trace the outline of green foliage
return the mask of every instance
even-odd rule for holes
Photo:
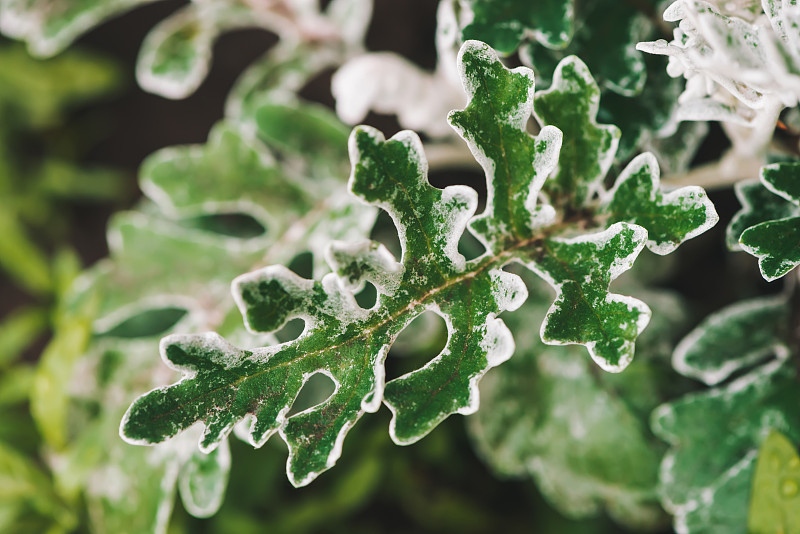
[[[752,298],[754,287],[735,268],[718,273],[732,294],[749,296],[707,317],[676,346],[695,309],[671,291],[644,288],[643,281],[688,291],[700,265],[682,271],[660,258],[715,225],[717,214],[701,186],[677,187],[696,179],[715,185],[765,163],[760,182],[735,185],[743,207],[727,228],[728,244],[758,257],[764,279],[775,280],[796,267],[800,210],[793,114],[782,115],[788,133],[769,145],[780,108],[797,105],[797,11],[791,2],[713,2],[676,0],[663,16],[680,24],[672,41],[636,42],[668,35],[658,20],[662,2],[599,0],[441,0],[437,14],[437,67],[433,74],[387,53],[362,55],[371,0],[192,0],[145,36],[135,73],[143,88],[174,99],[190,95],[207,75],[216,38],[228,31],[252,26],[276,33],[279,42],[241,76],[228,96],[224,115],[201,145],[165,147],[140,166],[141,202],[109,223],[110,256],[79,276],[79,261],[59,242],[66,234],[59,207],[73,199],[112,202],[124,194],[116,174],[73,165],[85,148],[63,124],[72,106],[110,92],[116,84],[115,69],[79,52],[36,64],[12,46],[0,51],[0,266],[33,300],[0,322],[0,530],[6,532],[371,532],[387,530],[366,509],[403,516],[395,531],[473,532],[522,531],[599,533],[662,529],[671,518],[679,534],[796,532],[798,477],[797,298],[791,281],[778,296]],[[0,31],[23,40],[38,55],[53,55],[92,27],[149,0],[0,0]],[[372,126],[345,127],[327,108],[299,99],[333,73],[333,93],[342,118],[372,108],[422,132],[401,131],[388,139]],[[726,120],[733,147],[720,161],[671,180],[687,169],[708,128],[689,119]],[[466,467],[465,434],[450,415],[476,413],[466,426],[475,449],[496,475],[532,480],[537,488],[491,481],[481,469]],[[486,196],[455,182],[448,171],[476,164],[486,177]],[[339,461],[347,466],[296,495],[282,477],[282,444],[267,439],[277,432],[288,447],[286,473],[293,486],[305,486]],[[22,142],[42,134],[41,158],[26,158]],[[35,364],[27,356],[52,326],[53,335]],[[391,454],[391,444],[413,444],[419,445]]]
[[[471,21],[462,31],[464,40],[475,39],[483,40],[499,52],[505,54],[513,52],[519,45],[525,35],[531,32],[542,45],[557,49],[562,48],[569,42],[573,32],[573,0],[547,0],[540,2],[532,9],[522,0],[502,0],[484,1],[468,0],[463,3],[465,8],[471,10]]]
[[[747,531],[753,534],[765,534],[773,532],[784,532],[788,534],[800,531],[800,507],[798,507],[800,496],[800,457],[795,446],[780,432],[772,431],[759,450],[753,482]]]
[[[797,387],[797,370],[787,361],[790,319],[785,298],[769,298],[737,303],[711,316],[679,344],[674,356],[676,370],[714,385],[738,372],[738,377],[713,389],[691,394],[658,408],[653,414],[652,430],[672,446],[662,463],[661,494],[665,508],[675,515],[675,522],[683,530],[692,534],[717,532],[748,533],[748,507],[756,506],[750,495],[756,470],[756,457],[771,432],[778,431],[796,442],[800,436],[800,419],[796,410],[800,392]]]
[[[666,520],[657,500],[658,467],[665,448],[648,432],[649,413],[667,393],[664,381],[666,363],[676,330],[680,328],[682,303],[671,295],[646,294],[655,305],[654,322],[642,335],[635,364],[621,374],[598,373],[575,347],[550,347],[525,334],[529,321],[543,318],[547,308],[546,292],[532,290],[530,298],[520,310],[506,319],[517,341],[515,356],[491,373],[480,383],[482,409],[469,420],[469,427],[480,452],[498,473],[507,476],[531,476],[549,501],[563,513],[573,517],[595,516],[604,507],[618,522],[640,530],[656,528]]]
[[[426,179],[427,164],[418,137],[405,131],[387,141],[375,130],[361,126],[349,137],[353,169],[348,187],[353,195],[388,212],[398,229],[402,254],[399,264],[383,246],[375,242],[333,243],[328,258],[333,272],[317,282],[301,278],[283,267],[272,266],[238,277],[233,284],[234,297],[251,332],[276,332],[290,319],[303,318],[306,327],[298,338],[284,344],[251,350],[239,349],[216,334],[167,336],[162,342],[162,355],[168,365],[186,375],[180,382],[145,394],[130,407],[121,426],[123,437],[133,443],[158,443],[201,421],[205,424],[200,450],[213,451],[240,421],[245,423],[249,442],[258,447],[277,431],[290,448],[287,472],[293,485],[305,485],[338,460],[346,433],[365,412],[377,410],[382,400],[394,414],[389,432],[397,444],[415,443],[452,413],[473,413],[478,407],[476,384],[485,371],[509,358],[514,346],[507,328],[495,315],[520,307],[527,293],[519,278],[501,269],[511,262],[520,263],[544,278],[557,291],[556,299],[542,323],[542,338],[550,344],[584,343],[594,359],[607,370],[621,371],[633,357],[633,341],[649,320],[649,309],[637,300],[608,292],[608,283],[630,267],[647,240],[647,228],[621,221],[582,235],[573,235],[580,226],[547,204],[537,205],[538,193],[556,163],[562,132],[548,125],[534,139],[524,131],[533,106],[532,74],[526,69],[507,70],[487,45],[469,40],[459,55],[464,84],[470,99],[465,110],[451,113],[450,120],[485,169],[489,196],[484,213],[472,218],[478,198],[467,186],[432,187]],[[423,367],[384,384],[383,362],[393,341],[408,323],[426,309],[442,315],[448,324],[448,340],[442,352]],[[668,227],[679,241],[714,224],[717,215],[704,195],[680,190],[676,196],[695,206],[663,206],[645,224]],[[292,416],[286,416],[305,381],[317,372],[328,375],[337,386],[326,401]],[[468,262],[457,251],[457,243],[468,224],[487,252]],[[368,282],[376,287],[379,299],[371,309],[360,308],[351,292]],[[673,210],[703,213],[689,231],[677,224]],[[596,95],[573,84],[574,97],[587,109]],[[588,207],[588,194],[570,210]],[[594,173],[582,180],[595,184],[599,177]],[[653,249],[661,245],[661,236],[655,235]],[[645,191],[652,197],[655,178]],[[636,212],[622,215],[640,221]],[[568,153],[592,159],[593,154]]]
[[[137,78],[143,88],[169,98],[185,98],[197,89],[209,71],[214,41],[224,32],[243,28],[258,27],[278,33],[293,45],[300,41],[307,41],[312,47],[323,42],[328,49],[328,61],[336,62],[359,47],[371,10],[371,3],[364,0],[335,0],[323,10],[313,2],[274,3],[243,0],[194,0],[159,24],[146,36],[138,59]],[[44,57],[55,55],[88,30],[110,18],[120,15],[137,6],[150,3],[155,0],[1,0],[0,5],[0,30],[9,36],[25,41],[33,54]]]
[[[732,223],[732,231],[737,231],[746,224],[751,224],[740,233],[739,244],[743,250],[757,257],[762,275],[767,281],[773,281],[783,276],[800,263],[800,252],[796,246],[800,236],[800,217],[795,216],[797,210],[800,206],[800,192],[797,180],[800,164],[792,163],[779,163],[763,167],[760,177],[761,183],[767,190],[781,197],[790,203],[774,201],[752,205],[750,196],[743,197],[744,209]],[[740,189],[741,196],[748,194]]]

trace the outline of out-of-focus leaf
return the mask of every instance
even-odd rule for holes
[[[461,0],[461,8],[470,12],[466,17],[470,22],[462,31],[463,40],[474,39],[484,41],[505,56],[515,51],[524,37],[531,35],[544,46],[557,49],[566,46],[572,36],[574,29],[574,0],[541,0],[532,5],[524,0]]]
[[[772,534],[776,533],[795,534],[800,532],[800,457],[795,446],[780,432],[772,431],[759,449],[752,487],[748,519],[748,534]]]
[[[5,318],[0,324],[0,369],[17,359],[25,349],[43,333],[47,327],[48,321],[47,314],[44,310],[37,308],[25,308],[14,312]]]
[[[23,532],[22,526],[29,520],[16,514],[11,507],[15,506],[20,513],[25,507],[41,518],[41,526],[49,533],[69,532],[77,525],[77,518],[74,512],[55,492],[51,480],[28,458],[6,445],[0,442],[0,503],[8,512],[5,518],[4,532]]]
[[[52,289],[52,282],[50,270],[46,256],[36,244],[28,237],[27,233],[16,216],[15,210],[8,206],[0,206],[0,250],[0,267],[30,292],[34,294],[46,294]]]
[[[531,476],[549,502],[563,513],[573,518],[595,516],[604,508],[618,522],[640,529],[657,526],[665,520],[657,499],[658,466],[664,451],[647,428],[647,414],[659,401],[658,390],[662,368],[657,365],[658,354],[637,355],[636,363],[619,375],[598,374],[574,347],[548,347],[532,336],[523,334],[530,324],[538,322],[546,311],[546,292],[534,294],[521,310],[507,319],[517,342],[515,355],[507,363],[490,372],[481,384],[482,409],[469,419],[469,428],[479,451],[493,469],[503,476]],[[661,340],[648,336],[650,329],[643,332],[642,347],[657,346]],[[660,329],[658,336],[672,337],[675,323],[667,320],[667,328]]]
[[[726,379],[732,374],[755,363],[774,352],[785,359],[790,354],[787,345],[788,337],[789,307],[785,297],[772,297],[742,301],[721,310],[709,316],[676,347],[673,359],[674,368],[683,375],[699,379],[709,385],[715,385]]]
[[[58,57],[46,60],[33,60],[21,46],[0,46],[0,107],[6,108],[5,113],[23,114],[22,119],[28,124],[37,128],[51,126],[61,120],[64,110],[72,105],[107,94],[120,84],[120,73],[116,65],[109,60],[94,54],[72,51]],[[21,4],[38,0],[4,0],[0,14],[0,27],[10,11],[10,3]],[[67,0],[62,4],[74,3],[101,2],[106,0],[82,0],[78,2]],[[43,1],[41,8],[46,9]]]
[[[797,409],[800,399],[796,372],[785,360],[771,362],[719,388],[692,394],[658,408],[653,414],[652,427],[655,433],[670,444],[670,449],[662,462],[660,480],[662,502],[666,509],[675,516],[675,524],[680,530],[689,534],[746,534],[749,497],[758,449],[771,431],[778,430],[795,442],[800,441],[800,414]]]

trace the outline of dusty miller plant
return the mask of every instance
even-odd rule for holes
[[[315,1],[195,0],[155,28],[143,44],[136,75],[144,88],[175,99],[192,93],[207,73],[212,40],[224,30],[255,26],[277,33],[281,41],[242,75],[227,100],[226,113],[203,145],[164,148],[141,164],[140,185],[145,197],[135,210],[114,215],[109,227],[110,257],[84,273],[61,302],[58,329],[34,376],[30,402],[53,481],[10,452],[4,476],[28,476],[53,496],[50,531],[72,531],[78,518],[63,511],[85,503],[87,522],[95,532],[165,532],[176,490],[190,515],[210,517],[222,506],[232,464],[231,434],[258,449],[277,433],[289,448],[285,474],[294,486],[305,486],[353,452],[346,437],[363,416],[388,407],[390,440],[403,446],[423,439],[451,415],[464,414],[475,449],[496,474],[533,479],[551,506],[576,519],[604,513],[637,532],[672,526],[678,533],[800,532],[800,428],[796,283],[790,271],[800,262],[800,167],[796,139],[774,136],[776,126],[795,134],[800,33],[800,7],[790,0],[638,2],[571,0],[441,0],[437,15],[437,67],[430,73],[392,52],[366,53],[363,44],[372,4],[365,0],[333,0],[322,10]],[[739,300],[699,321],[684,296],[656,285],[675,264],[662,257],[714,226],[719,216],[703,188],[733,185],[743,207],[727,225],[727,245],[755,256],[764,280],[790,279],[778,294]],[[143,2],[0,0],[0,29],[42,55],[56,53],[94,24]],[[387,357],[404,330],[421,346],[430,335],[444,337],[444,348],[414,369],[387,379]],[[707,132],[705,121],[721,121],[732,147],[717,160],[700,167],[691,163]],[[477,168],[485,179],[485,198],[467,185],[431,186],[428,171]],[[337,113],[297,96],[307,80],[330,68]],[[371,111],[394,114],[405,129],[391,136],[359,123]],[[3,516],[10,526],[36,498],[23,492]],[[445,331],[415,318],[441,316]],[[671,43],[663,36],[678,21]]]

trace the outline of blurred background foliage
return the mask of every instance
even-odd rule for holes
[[[52,403],[69,397],[70,410],[81,401],[79,422],[61,413],[63,425],[95,423],[115,428],[114,419],[96,420],[98,398],[64,391],[73,371],[70,365],[92,341],[93,306],[102,295],[89,295],[64,314],[67,290],[81,271],[106,255],[106,222],[112,213],[141,201],[136,183],[139,166],[147,155],[165,146],[205,142],[212,125],[222,119],[227,95],[243,68],[275,44],[278,37],[265,31],[247,30],[224,35],[215,45],[212,71],[194,95],[178,103],[142,92],[132,79],[139,42],[152,25],[185,3],[171,0],[142,8],[92,30],[67,52],[48,60],[32,60],[21,45],[0,41],[0,533],[101,531],[95,516],[106,512],[69,481],[92,476],[71,469],[108,453],[89,438],[68,450],[58,450],[60,437],[42,435],[30,415],[29,394],[34,387],[36,361],[49,362],[42,375],[50,378],[38,394]],[[261,451],[231,439],[233,462],[225,501],[216,516],[201,520],[189,514],[177,499],[168,531],[172,533],[279,533],[524,532],[595,534],[630,532],[608,518],[601,495],[591,509],[600,516],[584,520],[568,519],[550,505],[530,478],[546,478],[519,465],[536,451],[512,451],[513,458],[480,459],[477,452],[487,445],[467,433],[463,418],[450,418],[434,433],[413,446],[398,448],[388,438],[389,415],[385,410],[353,429],[337,469],[304,489],[293,489],[284,476],[284,443],[273,438]],[[713,196],[723,220],[715,230],[681,248],[673,271],[657,277],[642,259],[641,276],[680,293],[690,316],[668,326],[673,342],[702,316],[732,301],[767,291],[747,259],[726,254],[722,241],[723,228],[737,206],[731,191]],[[425,68],[434,68],[435,1],[409,0],[402,2],[378,1],[366,41],[369,51],[394,50]],[[644,443],[657,441],[646,429],[649,412],[655,405],[695,387],[670,371],[666,362],[673,346],[653,345],[644,374],[599,379],[586,369],[580,387],[610,387],[629,392],[634,405],[616,407]],[[523,353],[492,382],[508,381],[544,410],[558,403],[559,392],[531,392],[513,374],[535,364],[524,353],[534,348],[520,344]],[[426,343],[396,360],[395,376],[432,358],[443,343],[444,329],[435,326]],[[156,322],[123,325],[139,334],[116,330],[109,336],[145,338],[154,348],[159,334],[182,318],[168,315],[148,318]],[[301,97],[331,106],[329,68],[311,76],[300,92]],[[479,173],[436,173],[431,179],[437,186],[465,182],[483,189]],[[99,351],[97,363],[110,376],[136,368],[116,363],[113,351]],[[699,151],[709,160],[722,151],[724,136],[714,129]],[[394,117],[372,113],[366,120],[390,135],[400,129]],[[647,518],[648,531],[670,532],[669,519],[658,511]],[[481,435],[480,426],[486,423],[475,416],[472,435]],[[117,531],[139,532],[121,519]],[[145,355],[160,365],[155,348]],[[386,230],[387,222],[379,220],[376,234]],[[651,461],[642,477],[654,477]],[[647,495],[642,506],[650,506],[655,497]],[[573,385],[565,381],[558,386],[568,391]],[[129,397],[113,400],[127,406]],[[563,459],[568,469],[571,451]]]

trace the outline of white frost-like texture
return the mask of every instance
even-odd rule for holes
[[[761,141],[768,142],[781,108],[796,106],[800,98],[800,45],[800,6],[793,5],[787,0],[762,0],[763,10],[754,1],[708,2],[700,0],[676,0],[664,12],[664,20],[680,23],[671,42],[663,40],[639,43],[636,48],[645,52],[669,57],[668,72],[671,77],[684,76],[687,81],[677,113],[680,120],[717,120],[748,126],[756,130],[764,130]]]
[[[438,137],[449,135],[451,131],[445,118],[450,110],[463,106],[465,97],[438,72],[428,73],[398,55],[391,53],[374,53],[352,59],[338,70],[332,81],[332,93],[336,100],[336,112],[345,123],[354,124],[362,121],[370,110],[388,114],[396,114],[402,126]]]

